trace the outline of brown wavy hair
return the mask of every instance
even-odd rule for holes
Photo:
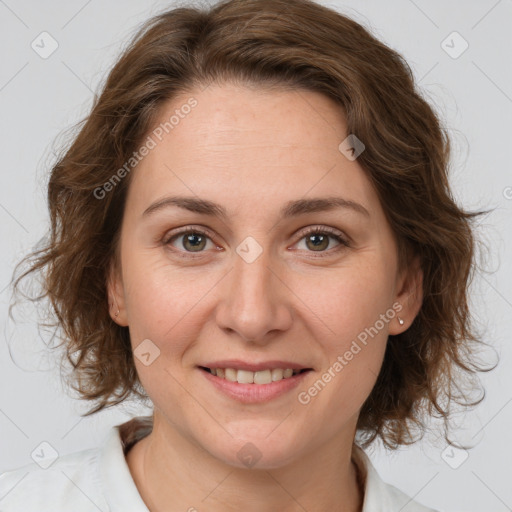
[[[485,211],[467,212],[457,205],[449,188],[450,139],[430,103],[423,98],[406,61],[354,20],[309,0],[227,0],[208,8],[180,7],[156,15],[143,25],[123,52],[105,80],[88,116],[75,126],[77,133],[52,166],[48,187],[48,200],[51,223],[48,238],[15,267],[15,294],[22,279],[34,272],[43,274],[41,298],[49,299],[53,327],[65,349],[65,359],[71,363],[70,382],[81,398],[96,402],[89,415],[133,397],[148,398],[138,380],[127,327],[118,326],[110,317],[106,285],[111,265],[117,264],[120,229],[131,173],[121,180],[100,200],[95,193],[127,162],[156,123],[162,104],[194,87],[229,82],[254,87],[270,87],[317,91],[336,101],[345,114],[348,133],[355,134],[367,147],[357,160],[373,183],[398,243],[399,268],[405,267],[414,255],[419,255],[423,274],[423,305],[409,329],[388,339],[383,365],[373,390],[360,411],[357,430],[362,446],[367,446],[379,436],[390,449],[417,441],[426,432],[425,419],[435,416],[444,420],[446,440],[453,402],[465,407],[477,405],[485,395],[471,402],[469,394],[478,371],[489,371],[476,365],[475,351],[484,343],[476,333],[468,305],[469,289],[477,264],[475,260],[476,236],[471,222]],[[17,277],[18,268],[27,262],[30,267]]]

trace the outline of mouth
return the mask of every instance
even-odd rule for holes
[[[252,371],[244,369],[227,367],[220,367],[212,368],[204,366],[198,366],[201,370],[220,379],[235,383],[242,384],[267,385],[284,380],[291,379],[298,375],[312,371],[312,368],[269,368],[256,371]]]
[[[287,368],[290,363],[282,365],[286,368],[274,367],[274,363],[266,363],[263,369],[261,364],[256,366],[245,364],[246,368],[250,366],[257,371],[240,368],[233,368],[234,364],[230,366],[217,366],[218,363],[211,366],[196,366],[197,370],[215,390],[222,395],[240,403],[257,405],[267,403],[280,397],[284,398],[302,383],[313,370],[312,368]]]

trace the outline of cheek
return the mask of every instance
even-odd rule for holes
[[[359,413],[363,404],[373,389],[382,365],[388,337],[387,324],[379,319],[380,311],[373,314],[358,310],[352,305],[347,305],[347,310],[339,313],[337,323],[334,318],[331,323],[337,334],[326,336],[322,339],[325,361],[314,381],[308,383],[308,387],[301,389],[298,401],[306,407],[305,412],[311,420],[317,424],[318,429],[326,428],[333,435]],[[325,419],[325,411],[329,411],[330,420],[327,426],[321,424]],[[367,305],[362,301],[360,305]],[[373,317],[373,321],[366,320]]]
[[[172,266],[162,253],[153,248],[151,251],[128,255],[123,262],[125,270],[125,296],[130,328],[134,330],[135,337],[148,337],[152,336],[162,342],[167,335],[176,339],[176,331],[182,331],[188,316],[193,316],[194,311],[210,288],[215,284],[214,276],[203,271],[176,268],[176,264]]]
[[[325,337],[336,340],[339,345],[338,349],[342,349],[360,333],[373,326],[378,319],[390,308],[393,288],[390,278],[390,273],[385,270],[384,265],[375,259],[367,265],[348,266],[344,268],[333,269],[331,274],[326,273],[319,279],[312,276],[307,277],[301,276],[294,279],[290,287],[307,307],[306,311],[309,318],[308,324],[312,326],[317,325],[316,337],[320,338]],[[387,332],[387,324],[378,329]]]
[[[345,417],[356,413],[373,388],[383,360],[388,335],[389,323],[394,317],[390,302],[392,286],[384,266],[376,262],[363,268],[350,268],[338,269],[332,279],[323,279],[324,285],[320,287],[316,284],[315,288],[302,286],[297,280],[297,293],[310,308],[307,324],[313,327],[312,335],[323,350],[324,356],[323,366],[313,387],[306,389],[303,402],[314,402],[335,411],[342,407],[344,411],[341,416]],[[302,279],[303,284],[309,281]]]

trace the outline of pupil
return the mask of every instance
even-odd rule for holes
[[[309,237],[309,241],[313,243],[313,247],[318,248],[326,248],[325,241],[329,242],[328,241],[328,237],[325,236],[320,234],[314,234]],[[318,239],[315,242],[314,239]],[[323,247],[322,246],[323,243]]]
[[[200,249],[204,247],[204,240],[202,236],[197,234],[190,234],[186,236],[186,243],[190,243],[192,247],[192,248],[196,249],[198,248]],[[186,246],[185,244],[185,248],[187,248]]]

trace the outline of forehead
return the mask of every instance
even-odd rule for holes
[[[374,209],[377,198],[371,184],[357,161],[350,161],[339,151],[339,145],[348,136],[342,108],[329,98],[317,92],[302,90],[257,89],[227,84],[220,86],[212,85],[203,90],[193,89],[167,102],[160,110],[158,120],[149,135],[157,145],[139,162],[131,186],[137,189],[137,201],[146,203],[167,193],[185,193],[213,199],[220,203],[258,206],[302,197],[338,194],[366,205],[369,210]]]
[[[189,140],[192,132],[195,136],[196,146],[203,148],[227,147],[236,145],[239,151],[243,145],[248,151],[253,147],[264,147],[266,151],[293,148],[294,154],[286,153],[291,158],[297,153],[308,153],[308,149],[317,148],[316,159],[321,151],[327,157],[338,152],[338,141],[346,129],[342,108],[332,100],[317,92],[302,90],[251,88],[226,84],[223,85],[211,85],[202,91],[198,89],[171,100],[161,110],[160,120],[165,120],[171,114],[185,105],[189,98],[194,97],[198,103],[180,122],[172,131],[174,141],[178,144]]]

